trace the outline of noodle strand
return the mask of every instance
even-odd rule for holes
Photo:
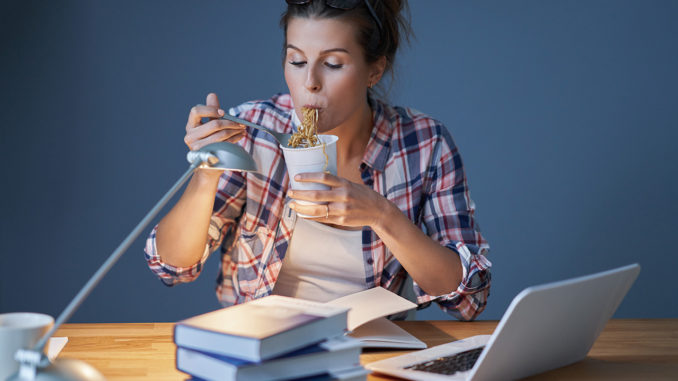
[[[288,142],[288,147],[293,148],[307,148],[317,146],[322,144],[323,154],[325,157],[325,164],[322,172],[328,172],[329,157],[328,156],[325,149],[326,146],[325,142],[321,141],[317,133],[319,117],[318,109],[302,107],[303,119],[301,124],[296,132],[291,137]]]

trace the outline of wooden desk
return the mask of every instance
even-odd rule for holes
[[[602,379],[619,380],[678,379],[678,319],[652,319],[648,320],[611,320],[584,361],[530,378],[537,380],[576,380]],[[118,324],[66,324],[59,329],[55,336],[69,336],[69,341],[60,356],[71,357],[86,361],[103,373],[108,379],[141,380],[183,380],[188,377],[175,369],[175,347],[172,340],[172,323],[122,323]],[[408,321],[397,323],[402,327],[431,346],[474,335],[493,333],[497,321],[483,321],[468,323],[449,321]],[[362,364],[408,352],[406,351],[389,351],[365,350],[361,356]],[[392,380],[387,377],[369,375],[369,380]]]

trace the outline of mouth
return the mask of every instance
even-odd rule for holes
[[[302,107],[312,109],[316,109],[320,111],[321,107],[322,106],[307,104],[306,104]]]

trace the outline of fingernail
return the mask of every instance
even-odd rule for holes
[[[225,111],[223,109],[219,109],[218,112],[219,115],[221,116],[225,115]]]
[[[288,194],[290,197],[294,197],[294,192],[293,191],[289,191]]]
[[[289,206],[290,209],[295,210],[295,205],[294,203],[290,203]]]

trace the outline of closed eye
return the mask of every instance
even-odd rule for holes
[[[325,64],[328,68],[333,69],[339,69],[343,67],[343,64],[333,64],[326,62]]]
[[[297,67],[304,66],[302,65],[306,64],[306,61],[289,61],[289,65],[290,64]]]

